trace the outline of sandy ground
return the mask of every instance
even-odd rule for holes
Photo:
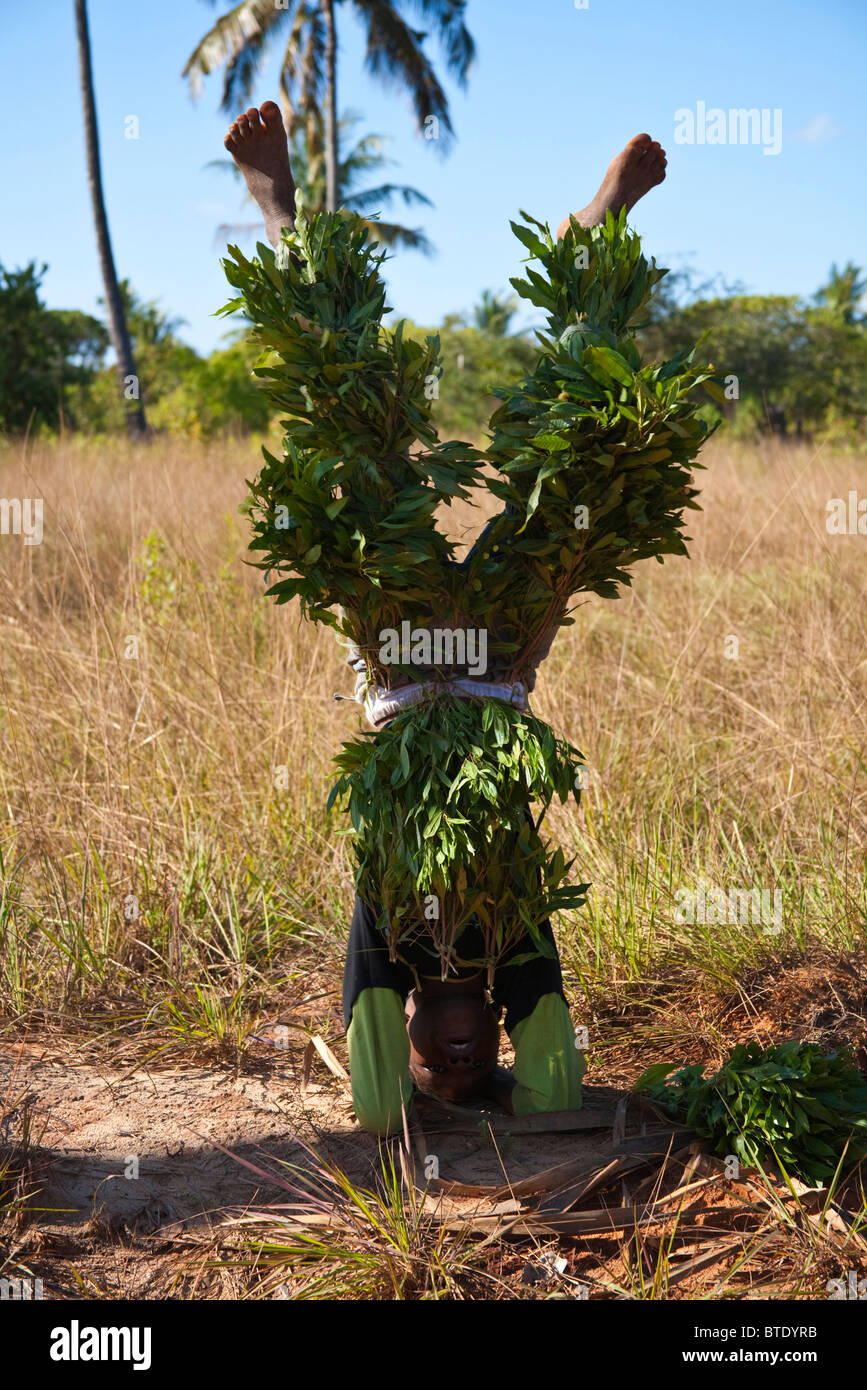
[[[299,1138],[327,1154],[360,1181],[370,1181],[377,1143],[355,1126],[346,1089],[326,1072],[301,1091],[297,1060],[291,1053],[248,1064],[241,1074],[221,1064],[123,1068],[70,1058],[49,1045],[17,1044],[0,1050],[0,1138],[11,1147],[29,1133],[31,1170],[41,1190],[33,1203],[39,1210],[37,1221],[23,1223],[15,1258],[36,1260],[47,1296],[89,1296],[76,1285],[75,1264],[93,1295],[140,1296],[155,1278],[154,1252],[212,1239],[227,1211],[286,1199],[285,1191],[252,1173],[238,1158],[289,1173],[281,1165],[306,1165],[309,1160]]]
[[[39,1188],[30,1220],[18,1220],[5,1276],[29,1272],[43,1280],[45,1297],[187,1297],[198,1280],[206,1297],[234,1297],[244,1290],[244,1275],[225,1270],[202,1272],[202,1254],[220,1244],[225,1227],[245,1211],[292,1200],[279,1184],[251,1171],[240,1159],[288,1178],[310,1171],[314,1153],[333,1161],[356,1182],[370,1187],[381,1161],[379,1143],[355,1124],[347,1085],[320,1067],[304,1086],[300,1049],[248,1063],[241,1075],[222,1065],[114,1067],[84,1059],[71,1061],[49,1045],[7,1044],[0,1054],[1,1139],[10,1147],[29,1137],[31,1176]],[[429,1149],[436,1157],[441,1178],[447,1183],[508,1187],[556,1164],[604,1150],[611,1140],[611,1124],[580,1134],[511,1134],[505,1114],[480,1106],[467,1108],[464,1132],[448,1135],[422,1115],[425,1133],[415,1146],[419,1169]],[[587,1099],[613,1108],[618,1095],[610,1088],[587,1088]],[[479,1201],[460,1193],[449,1199],[449,1211],[479,1209]],[[485,1114],[498,1114],[496,1136],[485,1127]],[[623,1133],[636,1134],[644,1123],[631,1120]]]

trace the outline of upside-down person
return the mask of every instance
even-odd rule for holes
[[[483,943],[478,923],[470,922],[456,943],[460,964],[446,980],[429,942],[401,943],[399,958],[393,961],[377,924],[381,905],[356,898],[346,959],[343,998],[355,1111],[361,1125],[381,1135],[400,1130],[403,1111],[411,1111],[414,1088],[453,1101],[484,1093],[516,1114],[580,1108],[584,1065],[563,993],[562,976],[549,921],[539,928],[552,953],[541,956],[526,936],[515,942],[498,964],[490,991],[482,965]],[[283,228],[294,225],[295,199],[284,126],[277,104],[268,102],[237,117],[225,140],[263,216],[269,241],[277,249]],[[630,207],[665,177],[666,157],[659,144],[644,133],[633,138],[612,162],[594,199],[574,217],[582,227],[592,227]],[[515,1050],[511,1072],[497,1066],[500,1018]],[[373,722],[382,729],[389,721],[388,707],[374,712]],[[477,693],[497,698],[494,682]],[[567,217],[557,232],[562,239],[570,225]]]

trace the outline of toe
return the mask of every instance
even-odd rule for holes
[[[260,112],[261,117],[267,128],[275,124],[282,125],[282,118],[280,110],[275,102],[268,100],[261,105]]]
[[[252,131],[260,128],[260,120],[258,108],[252,107],[246,111],[246,118]]]
[[[249,124],[245,113],[240,113],[236,119],[239,132],[242,138],[246,137],[249,133]]]

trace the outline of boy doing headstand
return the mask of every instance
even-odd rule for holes
[[[479,959],[484,949],[478,927],[470,922],[458,940],[459,963],[449,979],[443,980],[438,960],[425,942],[400,943],[400,960],[390,961],[386,943],[376,926],[380,906],[356,898],[347,952],[343,996],[355,1112],[362,1126],[381,1135],[400,1130],[403,1110],[411,1112],[413,1088],[453,1101],[484,1093],[515,1114],[580,1108],[583,1064],[564,997],[561,970],[549,921],[540,928],[553,953],[541,957],[526,937],[516,942],[499,963],[489,992]],[[224,140],[263,216],[269,241],[277,249],[283,228],[294,225],[295,195],[285,130],[278,105],[270,101],[237,116]],[[574,218],[584,227],[591,227],[633,205],[665,177],[666,153],[646,133],[635,136],[612,161],[594,198]],[[511,1073],[497,1066],[500,1016],[515,1051]],[[567,217],[557,232],[561,239],[570,225]]]

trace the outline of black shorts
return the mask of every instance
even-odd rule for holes
[[[413,969],[421,976],[438,974],[439,955],[419,942],[400,944],[401,960],[390,961],[387,941],[376,925],[381,909],[368,905],[356,896],[348,943],[343,985],[343,1011],[345,1026],[349,1029],[354,1003],[363,990],[370,988],[394,989],[404,1000],[416,985]],[[545,919],[538,932],[552,947],[554,954],[550,957],[540,955],[528,935],[513,943],[496,967],[492,991],[495,1008],[505,1012],[504,1025],[507,1033],[532,1013],[539,999],[548,994],[563,994],[562,974],[550,921]],[[462,956],[470,960],[485,953],[478,925],[469,924],[458,939]],[[512,965],[514,958],[532,953],[534,958]]]

